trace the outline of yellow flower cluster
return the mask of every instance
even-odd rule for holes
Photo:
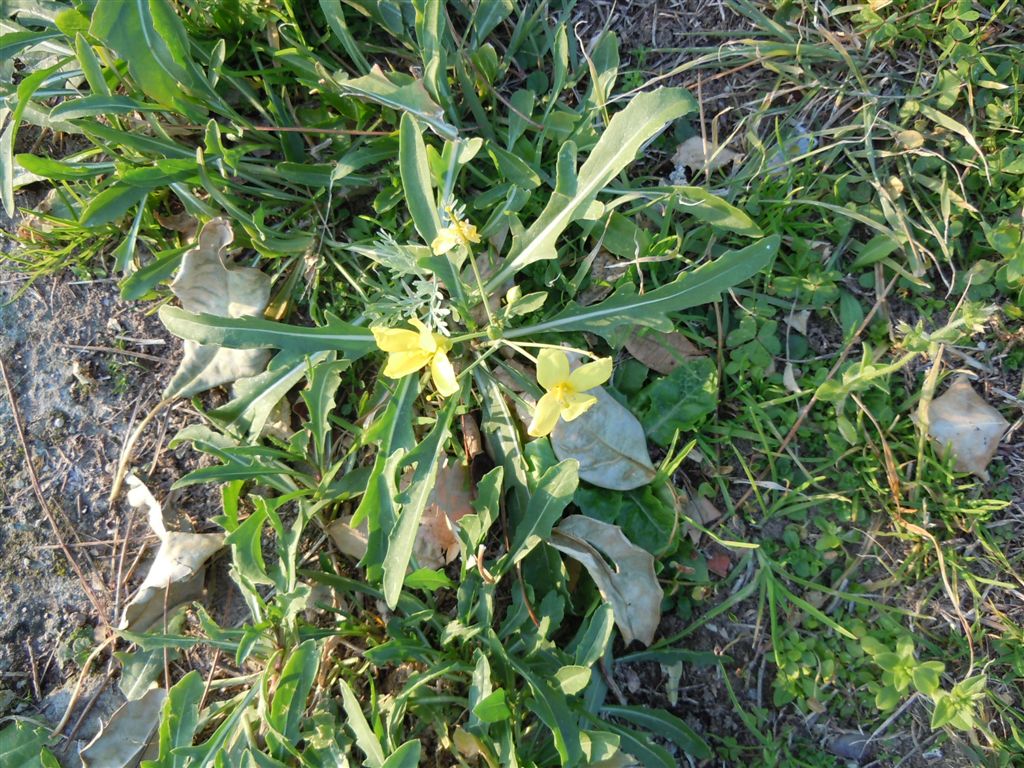
[[[475,226],[465,219],[460,219],[450,213],[450,224],[439,232],[431,244],[431,249],[435,255],[442,255],[456,247],[462,245],[467,246],[472,243],[480,243],[480,237]]]

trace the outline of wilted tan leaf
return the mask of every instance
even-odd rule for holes
[[[706,528],[709,525],[721,517],[721,512],[707,499],[699,495],[690,499],[686,502],[685,515],[691,520]],[[701,531],[691,525],[687,525],[687,533],[695,546],[700,543]]]
[[[939,451],[951,450],[956,458],[956,470],[964,472],[972,472],[987,482],[989,478],[987,467],[995,453],[1001,438],[1010,425],[999,412],[978,395],[966,376],[959,376],[942,396],[932,401],[928,409],[928,434]]]
[[[550,436],[552,448],[559,460],[574,458],[580,462],[579,477],[594,485],[614,490],[629,490],[645,485],[654,479],[656,472],[650,460],[643,428],[635,416],[599,386],[587,391],[597,398],[597,402],[582,415],[570,422],[559,420]]]
[[[133,506],[145,508],[151,527],[161,542],[150,570],[135,596],[126,606],[119,628],[135,631],[145,631],[163,619],[165,608],[168,615],[177,607],[202,595],[205,562],[224,546],[224,534],[201,534],[166,531],[160,504],[137,478],[131,477],[127,480],[132,487],[127,498]]]
[[[420,566],[437,569],[455,560],[459,553],[459,546],[454,526],[463,516],[473,513],[472,504],[474,497],[469,468],[457,463],[448,463],[447,458],[444,464],[439,468],[435,484],[428,498],[414,546],[414,553]]]
[[[333,521],[327,527],[327,532],[340,552],[356,560],[360,560],[365,556],[368,545],[366,523],[358,527],[351,526],[353,515],[344,515]]]
[[[685,167],[692,172],[707,170],[713,171],[742,158],[741,154],[723,147],[719,147],[705,140],[700,136],[693,136],[681,143],[672,158],[676,168]]]
[[[783,318],[788,326],[802,335],[807,337],[808,329],[808,323],[810,315],[810,310],[800,310],[802,311],[793,312]]]
[[[783,376],[783,383],[785,388],[792,393],[798,393],[802,390],[796,380],[793,363],[789,362],[786,362],[784,367]]]
[[[127,702],[117,709],[95,737],[79,752],[83,768],[133,768],[143,759],[155,759],[157,755],[157,744],[156,735],[162,707],[167,695],[166,689],[152,688],[137,700]]]
[[[414,545],[414,556],[421,567],[437,569],[453,561],[459,555],[459,546],[454,526],[463,516],[473,513],[472,504],[474,497],[469,468],[457,463],[448,463],[447,459],[439,469],[435,484],[428,498]],[[356,529],[351,526],[352,515],[339,518],[328,525],[327,532],[341,552],[357,560],[362,559],[367,549],[367,535],[365,523]]]
[[[227,220],[216,218],[207,223],[199,233],[197,245],[184,255],[180,271],[170,287],[180,300],[183,308],[193,313],[204,313],[233,318],[261,315],[270,300],[270,278],[257,269],[229,266],[225,261],[225,250],[233,240],[233,233]],[[183,358],[164,393],[164,397],[187,397],[211,388],[262,372],[269,358],[268,350],[254,349],[239,350],[222,348],[215,345],[202,345],[185,340]]]
[[[663,592],[655,576],[653,555],[629,542],[619,527],[581,515],[571,515],[563,520],[553,531],[549,544],[581,563],[592,577],[603,597],[611,606],[615,620],[626,644],[636,640],[650,646],[660,621]],[[614,570],[609,564],[614,563]]]
[[[702,356],[702,351],[680,332],[665,333],[649,329],[635,329],[625,343],[626,350],[636,359],[652,370],[665,375],[670,373],[688,358]]]

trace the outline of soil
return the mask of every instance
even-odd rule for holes
[[[132,583],[145,571],[145,562],[132,569],[140,550],[154,541],[143,520],[122,501],[108,504],[111,481],[123,445],[134,424],[153,407],[180,354],[180,341],[170,336],[154,316],[146,316],[143,305],[121,301],[113,279],[78,280],[68,272],[30,284],[25,276],[0,265],[0,353],[11,389],[10,397],[0,383],[0,716],[18,713],[56,723],[63,715],[83,659],[108,633]],[[194,417],[186,404],[165,411],[151,424],[135,449],[132,466],[159,499],[165,497],[172,482],[198,465],[191,448],[165,449],[167,439]],[[124,699],[102,670],[88,681],[70,723],[74,724],[86,706],[92,709],[71,738],[57,752],[66,761]],[[50,508],[57,533],[39,504],[12,412],[12,398],[43,499]],[[191,517],[210,515],[207,490],[180,501]],[[3,218],[0,228],[11,233],[14,222]],[[68,563],[65,545],[79,571]],[[16,245],[3,238],[5,252]]]

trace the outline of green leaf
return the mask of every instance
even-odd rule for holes
[[[678,545],[674,535],[678,527],[678,513],[674,504],[661,497],[655,485],[648,485],[635,490],[622,492],[584,486],[577,489],[574,500],[582,512],[589,517],[621,527],[629,540],[654,555],[663,555]]]
[[[603,656],[611,638],[614,627],[614,612],[608,603],[602,602],[596,607],[591,615],[581,627],[569,649],[574,655],[576,664],[585,667],[590,667]]]
[[[14,180],[14,172],[13,151],[22,118],[35,92],[42,84],[61,64],[35,71],[26,76],[18,85],[16,90],[17,104],[11,114],[7,125],[0,136],[0,199],[8,216],[13,216],[16,209],[13,190]],[[0,121],[7,113],[7,108],[0,108]]]
[[[663,710],[645,707],[616,705],[603,707],[602,713],[613,716],[627,721],[674,743],[692,757],[703,760],[712,758],[712,751],[704,739],[682,720]]]
[[[339,679],[338,684],[342,694],[342,700],[347,719],[346,723],[355,735],[356,743],[366,756],[365,765],[369,768],[381,768],[385,760],[384,753],[380,743],[366,719],[361,707],[352,690],[344,679]]]
[[[717,196],[700,187],[678,186],[673,188],[679,204],[678,211],[695,217],[716,227],[750,237],[763,237],[763,232],[746,213]]]
[[[299,726],[306,707],[306,702],[315,679],[319,664],[320,650],[316,641],[311,639],[302,643],[291,653],[280,674],[267,715],[268,722],[274,730],[268,731],[268,741],[272,746],[273,755],[279,759],[285,759],[289,752],[285,745],[278,743],[278,734],[284,737],[288,746],[294,746],[299,738]]]
[[[778,235],[772,235],[742,249],[728,251],[714,261],[686,272],[673,282],[639,296],[634,291],[620,291],[604,301],[585,307],[573,303],[549,320],[533,325],[507,329],[502,336],[511,339],[551,332],[587,331],[608,338],[614,330],[626,324],[647,326],[669,331],[672,327],[666,316],[669,312],[679,311],[717,300],[722,292],[748,279],[766,267],[778,249],[781,240]]]
[[[942,674],[944,670],[944,663],[936,661],[929,661],[918,664],[914,669],[912,673],[912,679],[914,684],[918,691],[928,696],[933,696],[939,688]]]
[[[65,180],[92,178],[113,172],[115,168],[114,163],[107,162],[95,163],[76,163],[28,154],[18,154],[14,158],[18,165],[29,172],[48,179]]]
[[[402,185],[406,203],[416,229],[423,241],[429,246],[442,228],[432,189],[425,146],[418,122],[410,114],[404,113],[401,119],[399,135],[399,165]]]
[[[555,258],[558,239],[570,223],[583,215],[600,192],[635,158],[641,147],[674,120],[692,111],[696,105],[689,93],[679,88],[659,88],[653,91],[639,94],[621,111],[612,118],[579,172],[571,191],[556,189],[541,214],[523,234],[515,238],[505,266],[487,282],[489,292],[502,285],[524,267],[537,261]]]
[[[418,589],[430,592],[443,588],[451,588],[455,585],[448,576],[441,571],[427,568],[421,568],[407,575],[404,582],[405,586],[412,589]]]
[[[364,74],[370,72],[370,66],[363,54],[357,42],[348,28],[346,23],[343,9],[340,0],[319,0],[320,6],[329,25],[348,55],[356,65],[359,71]]]
[[[444,444],[448,437],[455,410],[460,401],[458,397],[451,397],[443,411],[438,414],[436,424],[424,440],[405,456],[399,466],[399,473],[403,468],[416,464],[409,486],[396,500],[402,505],[393,529],[387,532],[387,550],[383,565],[383,585],[386,604],[393,610],[397,605],[419,530],[421,520],[431,492],[434,488]]]
[[[531,496],[523,521],[516,527],[513,541],[508,554],[495,569],[499,573],[503,572],[509,567],[520,561],[539,544],[550,536],[551,530],[561,517],[565,508],[571,501],[579,482],[578,477],[579,463],[573,459],[567,459],[548,469],[542,476],[538,486]]]
[[[533,697],[531,709],[552,732],[554,742],[563,766],[574,766],[579,764],[583,756],[578,717],[573,714],[563,693],[549,684],[547,680],[537,676],[527,667],[511,655],[508,662],[528,683]]]
[[[122,183],[115,183],[92,198],[82,211],[79,224],[86,227],[95,227],[110,223],[119,219],[125,215],[131,207],[139,203],[147,196],[149,189],[132,186]]]
[[[511,717],[512,713],[507,704],[505,691],[499,688],[481,700],[472,708],[472,712],[480,722],[490,724],[506,720]]]
[[[377,348],[368,329],[347,324],[327,312],[327,325],[316,327],[295,326],[254,317],[232,318],[206,314],[194,314],[179,308],[165,305],[160,310],[160,319],[171,333],[182,338],[206,344],[235,349],[276,348],[298,354],[310,354],[332,349],[345,353],[346,359],[354,360]]]
[[[0,729],[0,765],[22,768],[43,768],[49,765],[57,765],[52,754],[45,746],[49,739],[47,730],[42,728],[34,728],[22,722],[14,721]]]
[[[386,75],[376,63],[367,75],[354,79],[340,80],[325,72],[325,76],[339,87],[342,93],[360,97],[410,114],[423,122],[441,137],[452,140],[458,138],[457,129],[445,120],[443,109],[432,99],[424,86],[423,81],[397,72],[392,72]]]
[[[224,405],[207,412],[207,416],[225,432],[240,437],[258,438],[273,410],[285,395],[313,368],[333,362],[334,355],[333,351],[324,351],[305,357],[286,352],[279,353],[271,362],[267,371],[256,376],[237,380],[234,384],[233,399]]]
[[[196,120],[201,119],[205,110],[185,99],[183,94],[200,89],[201,80],[196,74],[196,68],[188,53],[188,38],[184,27],[167,0],[97,0],[92,15],[90,34],[101,41],[125,61],[134,80],[146,95],[158,103],[181,112]]]
[[[80,66],[93,94],[97,96],[110,96],[111,92],[104,76],[102,66],[95,52],[81,32],[75,32],[75,50],[77,59]]]
[[[668,376],[659,377],[640,391],[638,398],[638,415],[649,439],[665,448],[671,444],[677,431],[690,430],[718,408],[718,387],[717,366],[712,359],[705,357],[684,359]]]
[[[121,673],[118,685],[127,700],[132,701],[139,699],[147,692],[164,671],[165,654],[163,649],[155,650],[140,650],[133,652],[114,652],[121,665]],[[168,617],[166,629],[168,634],[178,634],[183,627],[187,606],[181,606]],[[172,653],[171,660],[176,657]]]
[[[558,669],[555,674],[555,678],[562,691],[567,695],[574,695],[585,689],[590,682],[591,674],[591,670],[589,666],[574,665],[567,665]]]
[[[187,674],[167,692],[167,698],[163,706],[161,722],[158,730],[159,738],[159,754],[156,762],[146,761],[142,762],[142,768],[182,768],[190,761],[181,754],[174,754],[174,750],[191,746],[198,726],[199,718],[199,706],[205,690],[205,683],[202,676],[194,670]]]
[[[421,752],[421,744],[419,740],[410,740],[403,744],[388,757],[380,768],[417,768],[419,764]]]
[[[157,111],[161,109],[160,105],[143,103],[125,96],[95,95],[65,101],[50,110],[49,118],[55,120],[73,120],[77,118],[89,116],[129,114],[134,112]]]

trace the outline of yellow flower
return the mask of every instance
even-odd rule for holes
[[[457,246],[480,242],[480,237],[475,226],[465,219],[460,219],[449,211],[450,224],[439,232],[431,244],[431,249],[435,255],[443,255]]]
[[[539,353],[537,363],[537,379],[546,392],[536,404],[533,419],[528,429],[528,434],[535,437],[547,436],[554,428],[560,417],[568,422],[577,418],[590,408],[597,400],[596,396],[585,394],[585,391],[601,385],[610,378],[612,369],[612,358],[603,358],[580,366],[570,373],[569,362],[566,354],[561,350],[546,348]]]
[[[459,387],[454,369],[447,355],[452,346],[450,340],[439,334],[433,333],[418,319],[413,318],[409,321],[417,330],[376,327],[370,329],[379,348],[389,354],[383,375],[393,378],[402,378],[429,365],[433,382],[440,395],[447,397],[457,392]]]

